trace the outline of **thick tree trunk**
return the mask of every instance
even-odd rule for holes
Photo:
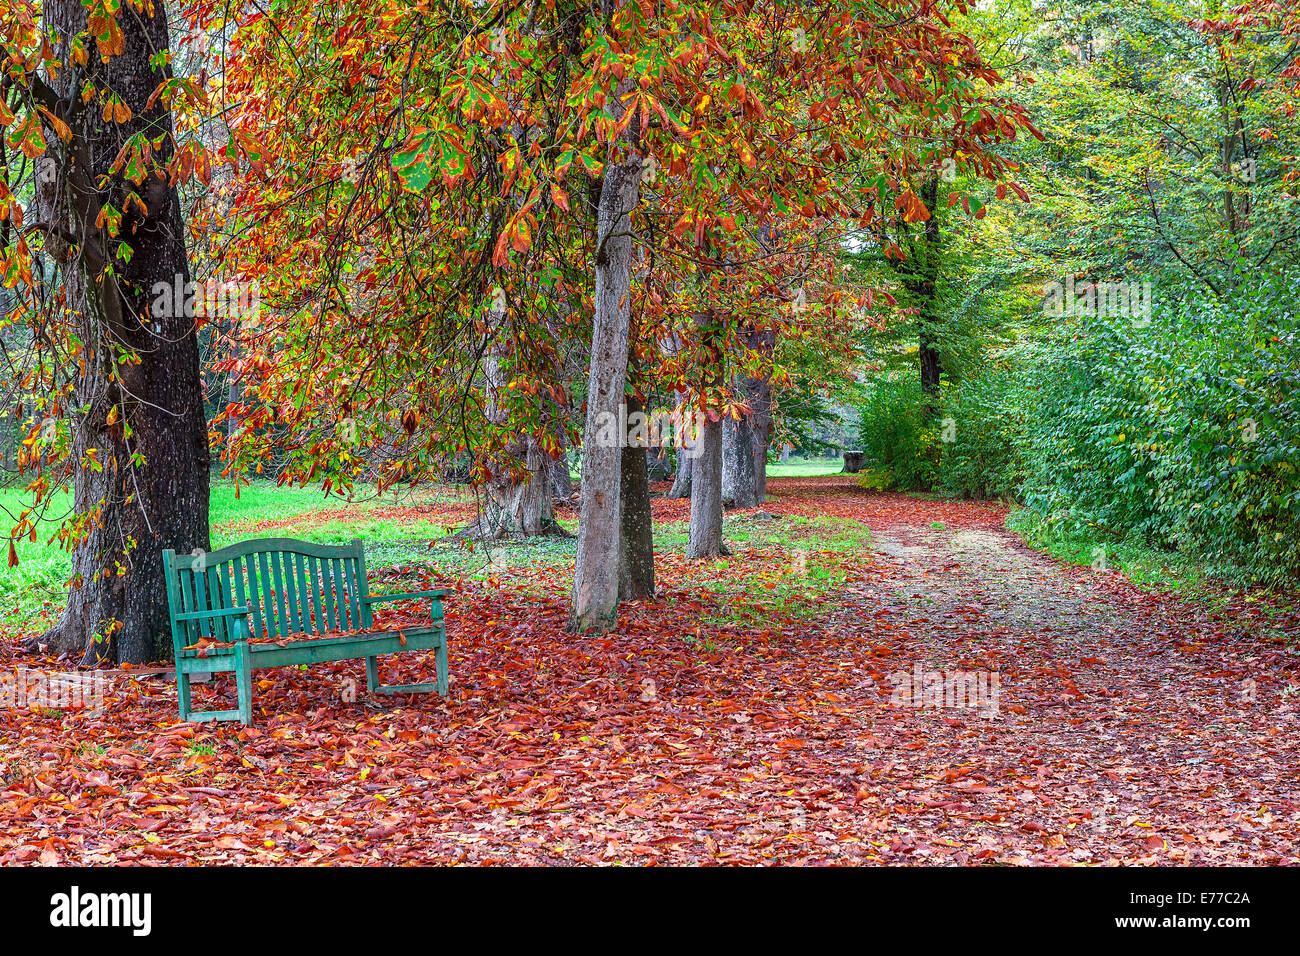
[[[618,595],[618,552],[620,537],[622,447],[599,444],[598,435],[611,416],[617,422],[623,400],[629,349],[632,242],[630,216],[638,197],[642,161],[635,155],[620,162],[610,160],[604,167],[598,210],[593,335],[588,386],[588,407],[583,439],[578,542],[573,593],[571,629],[578,632],[609,630],[615,624]]]
[[[35,645],[80,657],[88,665],[109,661],[143,663],[171,655],[161,553],[167,547],[184,553],[209,547],[209,451],[194,318],[183,309],[154,309],[157,285],[190,282],[181,208],[175,188],[151,173],[139,187],[124,186],[121,172],[110,171],[126,139],[142,132],[154,143],[153,162],[160,168],[170,158],[172,121],[161,99],[150,104],[151,96],[170,71],[154,69],[149,59],[168,49],[168,26],[162,1],[139,11],[125,6],[117,20],[124,38],[124,52],[104,62],[93,52],[85,69],[71,67],[70,40],[87,29],[87,8],[78,0],[46,0],[43,19],[57,39],[59,57],[69,65],[50,82],[73,134],[71,164],[62,162],[57,184],[42,188],[38,201],[44,218],[65,235],[85,237],[75,250],[50,241],[46,250],[64,259],[65,290],[78,337],[86,346],[72,422],[74,462],[92,450],[102,469],[83,468],[75,474],[74,508],[87,519],[72,559],[74,585],[65,614]],[[143,198],[148,210],[125,218],[118,238],[109,237],[96,223],[102,207],[129,208],[123,198],[133,187]],[[99,101],[77,108],[82,90],[110,90],[131,109],[132,119],[124,125],[102,120]],[[115,348],[137,354],[139,362],[118,362]],[[115,255],[120,241],[132,247],[128,262]]]
[[[509,537],[568,536],[567,532],[554,521],[551,471],[554,466],[535,438],[527,436],[510,450],[524,461],[524,474],[520,475],[504,468],[483,485],[479,513],[474,523],[462,531],[459,535],[500,539]]]
[[[752,508],[756,503],[754,465],[754,444],[752,432],[748,418],[734,419],[728,416],[723,422],[722,445],[723,469],[721,494],[724,506],[730,508]]]
[[[723,425],[721,420],[707,423],[703,429],[701,453],[693,461],[690,522],[686,556],[691,559],[714,557],[729,553],[722,541],[723,504],[722,499],[722,439]]]
[[[620,501],[619,596],[619,600],[643,600],[653,598],[655,592],[652,520],[647,461],[644,446],[629,444],[622,449],[620,484]],[[628,397],[628,416],[642,407],[635,397]]]

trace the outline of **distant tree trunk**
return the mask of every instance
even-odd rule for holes
[[[677,468],[672,486],[668,494],[669,498],[677,499],[690,498],[691,494],[693,469],[693,460],[685,455],[682,449],[677,450]]]
[[[647,462],[644,446],[629,444],[622,449],[620,485],[621,518],[620,522],[619,575],[619,600],[641,600],[653,598],[655,591],[652,519]],[[628,396],[628,416],[641,409],[641,403],[633,396]]]
[[[552,462],[550,469],[554,496],[564,501],[569,501],[574,491],[570,469],[568,438],[566,424],[567,412],[558,409],[554,425],[557,441],[561,450],[560,456]]]
[[[691,559],[714,557],[729,553],[722,540],[722,441],[723,425],[721,420],[707,423],[703,429],[701,453],[693,461],[691,508],[686,556]]]
[[[768,376],[770,372],[770,361],[775,348],[776,334],[775,330],[755,331],[751,336],[751,346],[763,352],[767,359],[762,377],[745,377],[745,392],[752,411],[750,422],[753,441],[754,481],[754,495],[757,504],[762,505],[767,499],[767,474],[768,452],[771,436],[771,385]]]
[[[662,446],[655,448],[647,448],[645,455],[649,481],[663,481],[671,479],[673,475],[672,460],[666,447]]]
[[[618,552],[620,539],[622,447],[602,447],[597,437],[611,415],[617,422],[624,395],[629,346],[631,278],[633,244],[629,219],[637,201],[641,171],[640,157],[631,156],[620,162],[609,160],[603,169],[597,217],[597,241],[593,333],[588,386],[588,405],[582,450],[581,504],[570,628],[577,632],[606,632],[615,625],[618,596]]]
[[[668,494],[669,498],[678,499],[689,498],[691,494],[692,458],[687,455],[683,448],[678,446],[675,453],[676,471],[673,484]],[[676,407],[680,409],[684,407],[687,396],[682,393],[675,393]]]
[[[554,521],[551,474],[552,464],[536,439],[530,435],[523,438],[511,448],[511,452],[523,459],[524,473],[519,475],[502,467],[483,487],[479,514],[474,524],[460,533],[465,536],[480,536],[492,539],[511,537],[568,536],[567,532]]]
[[[44,0],[43,17],[66,67],[48,82],[58,99],[46,105],[73,130],[57,185],[39,189],[40,216],[58,235],[79,237],[76,248],[49,240],[45,251],[63,260],[64,289],[76,337],[86,345],[71,423],[74,463],[93,449],[102,468],[75,472],[74,510],[93,517],[72,555],[73,588],[65,614],[51,630],[27,646],[76,655],[88,666],[107,661],[138,664],[170,656],[171,648],[161,555],[168,547],[183,553],[208,548],[210,459],[194,316],[153,313],[157,285],[190,282],[183,217],[176,188],[151,172],[140,186],[127,187],[117,161],[124,142],[135,134],[149,137],[155,169],[170,161],[173,124],[164,98],[153,97],[171,69],[150,62],[170,47],[166,11],[162,0],[142,9],[124,7],[116,22],[123,34],[124,51],[105,62],[92,51],[86,67],[73,68],[70,41],[87,30],[87,7],[79,0]],[[124,125],[102,119],[97,99],[90,107],[82,104],[82,90],[111,90],[133,114]],[[99,219],[105,206],[131,211],[124,197],[133,188],[143,197],[147,212],[137,208],[122,217],[120,239],[108,235]],[[118,362],[118,348],[139,355],[140,362]],[[122,241],[132,246],[130,259],[116,255]]]
[[[574,491],[568,456],[568,450],[564,449],[559,459],[553,462],[551,470],[553,486],[553,495],[563,501],[569,501]]]
[[[691,510],[686,557],[694,559],[728,554],[722,539],[722,519],[723,513],[722,490],[723,457],[722,452],[723,425],[720,419],[710,420],[718,411],[705,409],[705,421],[693,465],[691,484]],[[725,378],[725,355],[712,327],[714,319],[712,312],[702,311],[695,314],[695,325],[702,331],[701,395],[716,394]]]
[[[551,461],[534,435],[519,435],[506,450],[507,458],[494,459],[486,463],[492,475],[483,486],[479,512],[475,522],[461,532],[461,536],[482,537],[494,540],[509,537],[530,537],[546,535],[568,536],[554,520],[552,493]],[[489,349],[484,358],[487,403],[486,416],[494,425],[507,425],[507,414],[497,397],[506,384],[501,360],[510,349],[508,327],[501,313],[491,313],[490,327],[499,329],[497,341]],[[523,461],[523,475],[516,471],[511,459]]]
[[[753,434],[747,416],[736,420],[729,416],[723,421],[722,444],[723,468],[721,493],[724,506],[731,508],[747,508],[756,505],[754,446]]]
[[[939,260],[938,177],[931,177],[922,185],[921,198],[932,214],[924,223],[923,242],[923,261],[919,264],[921,271],[916,280],[915,290],[919,301],[918,338],[920,373],[922,388],[927,397],[926,406],[927,414],[934,415],[938,410],[942,369],[937,340],[937,332],[940,321],[938,314],[937,283]]]

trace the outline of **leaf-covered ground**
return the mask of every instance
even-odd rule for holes
[[[174,684],[158,674],[115,675],[103,714],[0,710],[0,862],[89,863],[931,863],[935,864],[1300,863],[1300,733],[1295,616],[1276,601],[1229,595],[1183,599],[1133,587],[1119,574],[1063,565],[1029,550],[1003,528],[1004,508],[867,492],[841,477],[777,480],[765,507],[727,516],[736,555],[704,564],[686,562],[672,536],[689,503],[658,499],[660,599],[624,607],[617,635],[577,640],[564,631],[571,557],[525,560],[513,551],[489,577],[411,565],[371,572],[386,589],[438,579],[457,588],[448,606],[452,697],[369,698],[360,661],[256,673],[256,726],[178,724]],[[910,707],[896,702],[900,674],[914,674],[923,671],[998,674],[996,708]],[[432,656],[413,652],[384,662],[388,683],[431,679]],[[222,677],[196,691],[201,708],[232,698],[233,683]],[[5,666],[41,666],[4,645]]]

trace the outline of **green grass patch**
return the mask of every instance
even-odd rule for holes
[[[785,462],[769,463],[766,471],[768,478],[795,477],[813,477],[840,474],[843,470],[844,464],[842,456],[834,459],[792,460]]]
[[[1179,592],[1190,595],[1203,591],[1209,577],[1204,567],[1189,556],[1152,547],[1143,543],[1121,539],[1100,530],[1092,534],[1049,525],[1028,509],[1018,509],[1008,518],[1007,526],[1018,534],[1032,547],[1065,562],[1081,566],[1119,570],[1133,583],[1146,589]]]

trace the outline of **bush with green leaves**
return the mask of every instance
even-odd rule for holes
[[[926,397],[917,375],[900,375],[877,380],[859,407],[860,423],[859,439],[867,485],[884,490],[930,490],[934,485],[940,453],[938,423],[926,414]]]
[[[1025,438],[1024,408],[1025,397],[1018,367],[1005,360],[990,367],[974,378],[960,383],[947,394],[939,427],[942,455],[937,472],[936,490],[948,496],[980,499],[1013,497],[1024,479],[1023,449]]]
[[[1300,573],[1300,332],[1293,284],[1276,278],[1219,300],[1199,288],[1158,288],[1149,325],[1124,318],[1086,317],[1066,326],[1028,362],[1027,477],[1021,494],[1038,527],[1073,533],[1091,528],[1099,543],[1131,537],[1196,554],[1214,569],[1259,581],[1292,583]]]

